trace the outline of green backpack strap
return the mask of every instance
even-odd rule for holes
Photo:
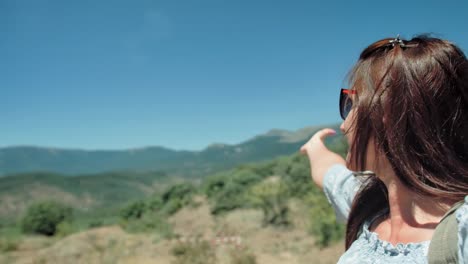
[[[458,264],[458,225],[454,211],[455,212],[461,205],[463,205],[464,201],[460,201],[451,207],[449,211],[445,215],[437,226],[435,230],[429,246],[428,257],[428,264]]]

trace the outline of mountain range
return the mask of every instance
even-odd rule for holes
[[[39,147],[21,146],[0,148],[0,175],[2,176],[20,173],[35,172],[52,172],[68,176],[99,173],[113,171],[130,171],[134,172],[163,171],[172,175],[187,177],[195,177],[212,173],[216,171],[230,168],[242,163],[262,161],[285,155],[289,155],[298,151],[301,145],[305,143],[312,135],[322,127],[315,126],[292,131],[274,129],[238,144],[213,144],[200,151],[174,150],[158,146],[124,150],[82,150]],[[335,124],[327,127],[332,127],[339,133],[339,126]],[[329,140],[339,140],[337,136]]]

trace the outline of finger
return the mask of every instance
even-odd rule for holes
[[[336,131],[332,129],[328,128],[326,128],[316,132],[317,133],[313,136],[318,138],[322,141],[327,137],[329,136],[336,135]]]
[[[303,154],[307,154],[306,145],[305,143],[300,149],[300,153]]]
[[[323,143],[324,139],[329,136],[337,134],[336,133],[336,131],[332,129],[328,128],[326,128],[318,131],[313,135],[311,139],[300,148],[300,153],[303,154],[308,154],[308,148],[310,148],[312,143],[313,142],[321,141],[323,145]]]

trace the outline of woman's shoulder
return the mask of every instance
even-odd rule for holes
[[[467,222],[468,220],[468,195],[466,196],[465,196],[464,200],[461,206],[455,211],[457,222],[460,224],[464,222],[464,223],[468,224]]]
[[[465,195],[464,203],[455,211],[455,215],[458,225],[458,255],[459,263],[466,263],[468,264],[468,194],[466,197]]]
[[[461,200],[461,204],[457,209],[456,211],[457,221],[459,216],[460,218],[461,216],[466,214],[466,211],[468,207],[468,195],[466,195],[463,200],[462,202]]]
[[[468,195],[464,197],[464,201],[461,205],[455,212],[455,217],[457,221],[459,228],[459,234],[463,235],[467,240],[468,238],[467,239],[468,231]]]

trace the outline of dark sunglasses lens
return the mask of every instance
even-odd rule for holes
[[[352,102],[346,93],[342,92],[341,91],[340,98],[340,114],[343,120],[345,120],[352,108]]]

